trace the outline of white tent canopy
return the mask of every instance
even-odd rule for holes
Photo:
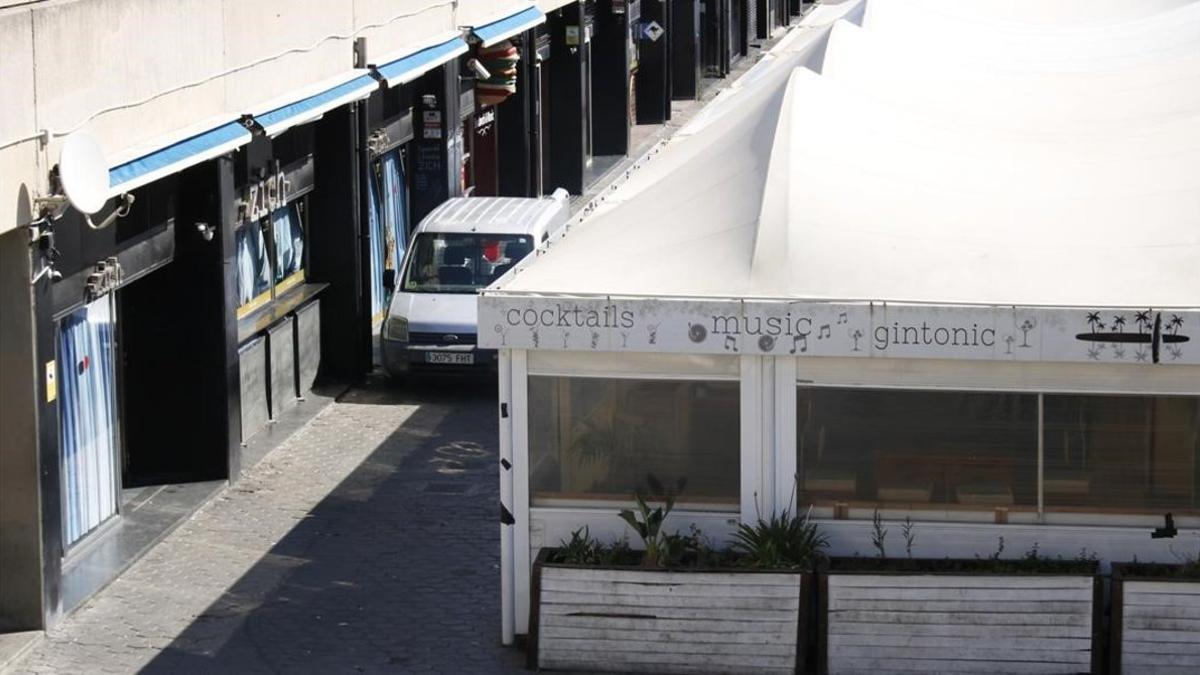
[[[1193,16],[1199,3],[1090,28],[1006,27],[1008,42],[1029,47],[1020,69],[994,67],[994,50],[947,47],[951,63],[939,61],[918,19],[904,18],[913,33],[899,36],[880,20],[879,32],[845,24],[873,4],[847,2],[825,7],[674,139],[588,217],[483,293],[479,316],[482,346],[541,349],[908,358],[1087,362],[1100,360],[1092,318],[1105,314],[1121,325],[1142,316],[1133,340],[1161,346],[1139,357],[1181,365],[1200,363],[1200,349],[1189,343],[1200,320],[1200,99],[1195,92],[1200,63],[1196,52],[1166,51],[1153,58],[1127,59],[1134,36],[1146,46],[1178,37],[1174,22]],[[883,338],[903,325],[986,331],[965,350],[929,343],[897,351]],[[957,26],[963,43],[992,31],[990,22],[941,17],[939,31]],[[1051,36],[1070,33],[1084,50],[1064,60]],[[1148,323],[1172,322],[1171,347]],[[1120,362],[1129,353],[1113,349],[1102,358]]]
[[[1174,148],[1160,138],[1094,138],[1083,144],[1009,134],[989,135],[878,107],[808,70],[794,74],[789,97],[806,104],[783,113],[791,116],[790,144],[774,149],[786,155],[768,178],[768,206],[776,189],[783,207],[763,214],[758,230],[764,242],[755,261],[755,279],[761,295],[814,298],[965,304],[1084,306],[1194,306],[1200,303],[1200,153],[1200,127],[1192,123],[1190,136],[1176,135]],[[823,133],[804,133],[803,118],[811,117]]]
[[[1149,63],[1104,66],[1068,71],[1018,72],[948,60],[941,51],[929,48],[925,43],[902,40],[840,20],[833,28],[820,73],[887,106],[965,118],[1057,137],[1128,134],[1131,128],[1172,121],[1193,123],[1200,106],[1200,42],[1192,53]]]
[[[1163,464],[1153,464],[1124,441],[1175,424],[1153,414],[1136,428],[1113,426],[1114,415],[1097,409],[1087,433],[1115,439],[1110,450],[1066,439],[1091,462],[1053,447],[1064,428],[1085,428],[1082,414],[1054,422],[1055,404],[1165,405],[1194,416],[1200,376],[1200,0],[1068,0],[1030,5],[988,0],[847,0],[822,3],[773,50],[637,169],[594,210],[484,291],[478,305],[478,347],[497,350],[502,501],[515,524],[502,527],[502,593],[507,634],[528,628],[531,562],[539,549],[587,527],[591,535],[615,541],[627,530],[614,513],[642,475],[664,471],[693,479],[674,521],[725,537],[732,522],[753,523],[763,512],[809,506],[840,556],[864,549],[867,518],[885,508],[920,519],[934,556],[968,556],[1002,535],[1027,547],[1052,538],[1056,555],[1086,546],[1108,560],[1129,559],[1131,552],[1169,561],[1165,545],[1148,552],[1143,525],[1161,517],[1141,493],[1122,506],[1111,495],[1139,471],[1175,474],[1195,452],[1181,432]],[[978,402],[1005,415],[958,420],[984,441],[964,443],[945,421]],[[617,430],[648,430],[634,453],[618,454]],[[602,468],[579,457],[597,431],[609,462]],[[1020,438],[1007,436],[1011,417],[1022,417]],[[941,409],[932,399],[971,404]],[[1077,492],[1064,498],[1051,481]]]
[[[1063,21],[1051,26],[992,20],[971,8],[1002,4],[990,2],[951,3],[904,0],[869,0],[862,23],[869,30],[905,41],[917,48],[941,53],[946,59],[1017,71],[1040,72],[1111,67],[1126,63],[1147,63],[1195,52],[1200,36],[1200,5],[1191,2],[1159,12],[1135,15],[1126,20],[1094,25]],[[1090,8],[1075,15],[1092,14]],[[1033,3],[1024,3],[1022,11]]]
[[[904,49],[895,30],[918,30],[924,13],[909,8],[903,21],[879,20],[881,36],[855,26],[837,26],[826,53],[824,35],[850,4],[828,22],[800,31],[606,201],[595,214],[490,293],[733,298],[825,299],[847,301],[1049,306],[1200,307],[1200,57],[1177,50],[1143,62],[1067,73],[1054,66],[1035,73],[1001,72],[971,60],[975,52],[964,52],[949,65],[931,61],[926,32],[944,35],[952,16],[903,37],[903,45],[926,44],[921,49]],[[1146,17],[1085,30],[1030,29],[999,44],[1047,47],[1068,32],[1091,51],[1078,55],[1080,62],[1131,52],[1134,37],[1146,46],[1176,39],[1181,23],[1200,28],[1200,5],[1190,4]],[[980,22],[957,37],[975,45],[991,24]],[[888,0],[871,0],[865,16],[891,17]],[[1058,67],[1056,48],[1039,56]],[[1190,43],[1200,49],[1200,29]]]

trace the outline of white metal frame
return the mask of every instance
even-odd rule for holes
[[[628,533],[615,514],[616,506],[531,507],[529,500],[528,447],[528,379],[529,375],[653,379],[716,379],[740,382],[741,491],[739,513],[678,509],[672,515],[673,525],[682,529],[694,524],[719,542],[727,537],[739,522],[753,522],[761,515],[796,507],[796,399],[798,386],[1018,392],[1041,395],[1048,393],[1200,395],[1200,367],[1145,368],[1120,365],[974,362],[903,359],[804,358],[781,356],[567,352],[500,349],[500,404],[507,404],[507,416],[500,419],[500,454],[513,468],[501,471],[501,500],[509,506],[516,523],[501,530],[504,643],[529,630],[531,556],[536,549],[569,537],[572,530],[585,525],[593,537],[612,540]],[[916,550],[918,555],[967,557],[993,552],[1003,535],[1007,555],[1018,555],[1037,544],[1043,553],[1071,557],[1085,547],[1105,561],[1128,559],[1175,561],[1181,551],[1194,551],[1200,532],[1190,518],[1176,518],[1181,527],[1178,538],[1151,540],[1147,528],[1160,524],[1145,516],[1105,516],[1103,525],[1095,525],[1095,518],[1066,513],[1028,517],[1013,513],[1007,525],[978,522],[979,514],[957,514],[958,520],[918,521]],[[870,519],[834,520],[821,512],[813,511],[835,555],[871,554]],[[909,514],[886,509],[882,516],[892,522],[891,554],[904,554],[896,519]]]
[[[663,380],[706,380],[739,381],[743,415],[747,414],[748,393],[757,401],[762,398],[755,389],[763,379],[755,371],[762,367],[760,357],[731,357],[696,355],[587,353],[514,350],[501,349],[499,363],[501,404],[508,403],[508,418],[500,417],[500,458],[510,460],[513,469],[506,471],[501,467],[501,500],[510,499],[515,525],[501,529],[502,638],[509,645],[516,634],[528,633],[532,560],[535,550],[569,537],[572,530],[586,525],[592,537],[613,541],[629,534],[627,527],[615,516],[620,505],[531,507],[529,497],[528,378],[532,375]],[[767,446],[759,441],[763,430],[756,424],[742,423],[741,459],[741,504],[737,512],[678,508],[671,515],[672,526],[684,531],[693,524],[715,540],[725,540],[739,522],[755,518],[754,492],[763,493],[761,472],[744,470],[749,459],[761,468],[761,454]]]

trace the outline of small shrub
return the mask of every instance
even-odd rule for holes
[[[877,507],[873,512],[872,521],[872,534],[871,539],[873,547],[876,549],[878,558],[882,560],[887,558],[885,546],[885,540],[888,533],[887,529],[883,527],[883,522]]]
[[[752,567],[780,569],[811,569],[823,555],[823,550],[829,546],[826,536],[819,532],[817,524],[811,521],[806,513],[805,517],[794,516],[788,511],[778,514],[774,514],[764,521],[761,517],[755,524],[740,524],[733,536],[732,550],[745,556],[745,563]]]
[[[601,564],[604,556],[604,547],[599,541],[589,536],[588,528],[584,526],[572,532],[570,540],[561,540],[556,561],[569,564],[586,565],[592,565]]]
[[[904,523],[902,526],[902,535],[905,541],[905,545],[906,555],[908,559],[913,559],[912,551],[915,540],[914,525],[910,517],[906,517]]]

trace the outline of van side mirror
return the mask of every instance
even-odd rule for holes
[[[396,283],[396,270],[392,269],[385,269],[383,272],[382,282],[385,289],[389,291],[394,291]]]

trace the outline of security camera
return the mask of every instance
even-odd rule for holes
[[[196,229],[204,240],[205,241],[212,241],[214,234],[214,228],[205,222],[196,222]]]
[[[473,58],[468,60],[467,64],[479,79],[489,79],[491,76],[490,72],[476,59]]]

